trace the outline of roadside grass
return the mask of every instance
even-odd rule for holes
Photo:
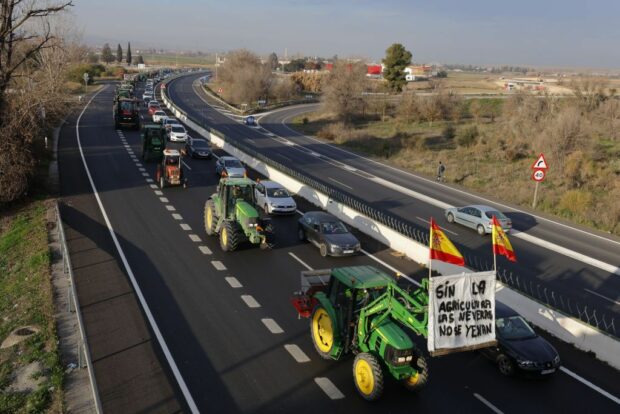
[[[0,223],[0,339],[3,340],[15,329],[26,326],[36,326],[41,330],[22,342],[0,351],[0,413],[62,412],[62,397],[63,369],[57,345],[58,341],[55,328],[50,273],[50,255],[48,245],[48,232],[46,226],[46,215],[47,207],[45,201],[31,201],[4,213]],[[41,383],[31,392],[13,392],[10,387],[18,370],[35,361],[41,363],[42,371],[33,375],[42,379]]]

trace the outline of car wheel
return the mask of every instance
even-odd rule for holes
[[[162,174],[159,179],[159,184],[161,189],[163,189],[165,186],[165,179]]]
[[[499,370],[503,375],[507,376],[511,376],[515,373],[515,368],[514,364],[511,359],[507,356],[503,354],[497,358],[497,362]]]
[[[322,243],[320,246],[320,254],[322,257],[326,257],[328,253],[326,244]]]
[[[305,241],[306,239],[306,235],[304,229],[301,227],[299,227],[298,232],[298,237],[299,241]]]
[[[448,213],[447,217],[447,221],[450,223],[454,223],[454,215],[452,213]]]
[[[480,236],[484,236],[486,234],[485,229],[483,225],[478,225],[477,228],[477,232]]]

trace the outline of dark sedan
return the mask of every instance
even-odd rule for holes
[[[484,348],[481,353],[496,363],[501,373],[507,376],[520,372],[540,376],[546,376],[554,373],[560,365],[560,358],[554,347],[543,338],[539,336],[521,316],[511,308],[496,301],[496,334],[498,345],[494,347]]]
[[[354,235],[350,233],[345,225],[335,217],[327,213],[317,211],[315,212],[307,212],[299,219],[298,232],[298,236],[301,241],[307,240],[315,245],[319,247],[321,256],[345,256],[357,254],[360,250],[360,243]]]
[[[185,146],[186,152],[190,157],[195,158],[202,158],[211,159],[212,153],[208,143],[202,139],[193,138],[189,138]]]

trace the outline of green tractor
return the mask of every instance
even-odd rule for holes
[[[143,124],[141,131],[142,153],[142,158],[145,162],[151,159],[161,159],[165,145],[166,132],[164,127],[159,124]]]
[[[269,218],[263,218],[259,215],[255,200],[255,182],[247,178],[238,178],[222,177],[218,184],[217,191],[207,200],[204,210],[204,220],[205,230],[208,236],[219,234],[220,244],[223,251],[234,251],[243,241],[248,241],[252,244],[259,244],[262,250],[272,246],[273,229]]]
[[[422,387],[428,380],[428,367],[425,359],[412,340],[410,334],[427,336],[428,312],[428,295],[427,280],[423,281],[422,287],[411,293],[399,287],[394,279],[372,266],[357,266],[311,271],[302,271],[301,276],[301,288],[292,301],[300,316],[310,318],[310,327],[312,342],[319,356],[325,359],[339,360],[349,353],[355,354],[353,365],[353,375],[356,388],[363,398],[370,401],[376,400],[382,395],[385,374],[389,374],[410,390]]]

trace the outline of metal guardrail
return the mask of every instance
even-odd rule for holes
[[[343,190],[337,190],[323,180],[315,179],[308,176],[302,171],[282,164],[258,152],[253,148],[236,140],[228,139],[220,132],[188,116],[189,115],[167,98],[167,88],[165,99],[187,118],[200,125],[211,133],[225,140],[229,144],[249,155],[314,189],[325,194],[333,200],[339,202],[421,244],[428,245],[430,233],[426,228],[422,229],[416,224],[393,214],[374,207],[355,195]],[[599,309],[582,305],[566,296],[557,293],[542,284],[531,281],[527,284],[522,277],[504,269],[498,267],[497,274],[499,279],[504,283],[523,294],[570,317],[576,318],[606,334],[616,338],[620,337],[615,325],[615,317],[607,315]],[[489,263],[476,256],[470,255],[465,260],[474,271],[490,270]]]
[[[58,203],[57,202],[55,207],[56,211],[57,226],[61,247],[61,252],[63,260],[63,273],[68,276],[70,286],[68,288],[68,311],[76,313],[80,335],[80,339],[77,344],[78,366],[81,368],[87,367],[96,411],[99,414],[103,412],[96,382],[89,348],[79,304],[77,293],[75,285],[75,280],[63,225]]]

